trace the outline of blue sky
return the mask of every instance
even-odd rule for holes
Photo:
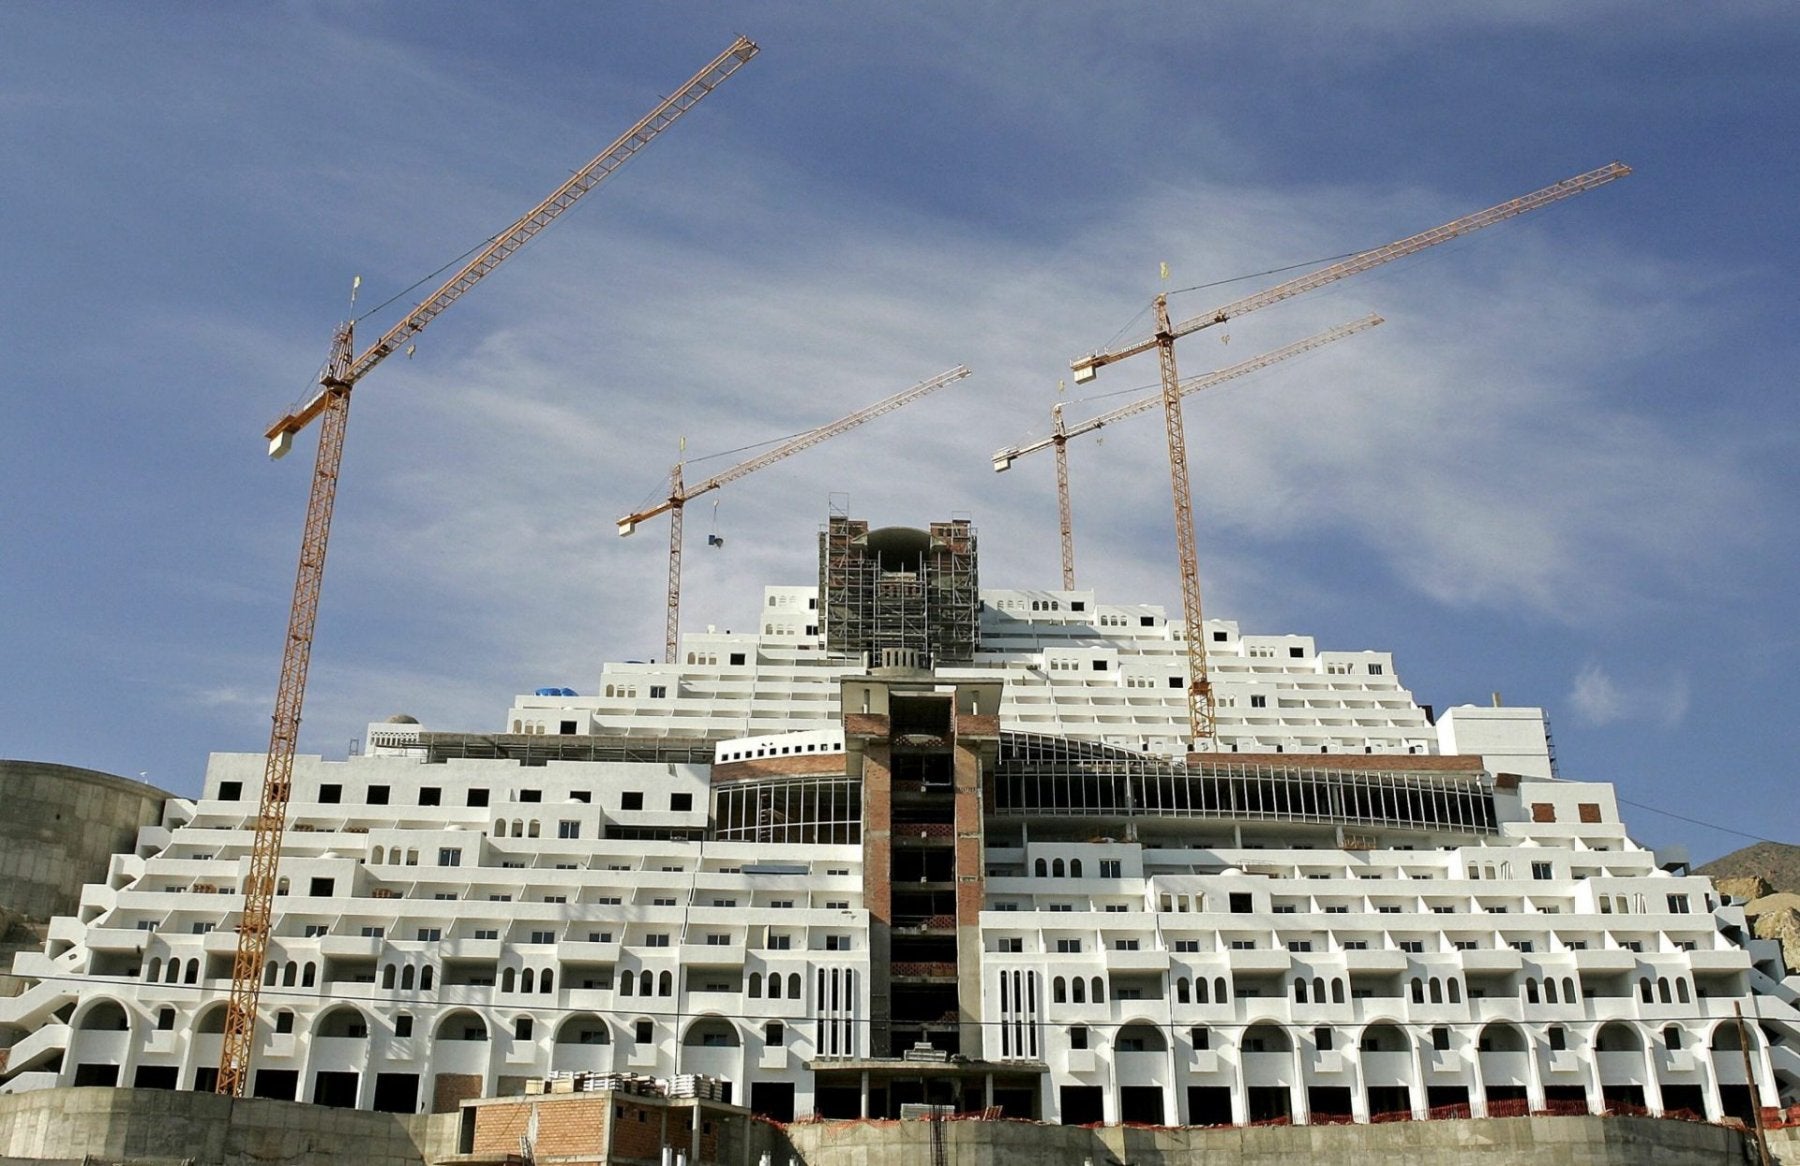
[[[367,722],[403,710],[438,728],[498,729],[512,693],[557,683],[591,692],[602,661],[660,654],[664,526],[619,540],[610,520],[655,496],[683,435],[694,458],[817,425],[961,362],[976,374],[933,399],[746,479],[690,511],[686,626],[751,624],[761,582],[811,582],[814,536],[833,495],[878,524],[973,515],[988,586],[1054,586],[1058,571],[1052,467],[1044,456],[994,476],[989,451],[1043,430],[1068,358],[1141,330],[1162,261],[1179,289],[1373,246],[1620,158],[1637,171],[1625,181],[1183,342],[1182,371],[1197,374],[1374,310],[1386,325],[1190,402],[1187,414],[1207,610],[1257,632],[1310,632],[1327,648],[1390,648],[1417,699],[1440,707],[1503,698],[1549,708],[1564,775],[1615,781],[1630,802],[1800,843],[1787,736],[1794,704],[1796,479],[1794,131],[1800,27],[1783,4],[1103,5],[13,4],[0,7],[0,225],[10,277],[1,283],[0,755],[91,766],[195,793],[209,752],[265,745],[313,442],[270,464],[260,432],[311,384],[356,273],[367,310],[505,225],[742,32],[764,49],[745,70],[431,327],[412,360],[390,359],[357,389],[303,731],[303,750],[339,756]],[[1073,450],[1078,575],[1105,599],[1178,604],[1160,428],[1151,417]],[[1748,839],[1633,807],[1637,836],[1716,855]],[[1156,370],[1140,357],[1079,392],[1147,388]],[[1178,318],[1232,299],[1254,282],[1174,297]]]

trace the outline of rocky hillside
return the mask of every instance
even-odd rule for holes
[[[1757,937],[1780,940],[1789,972],[1800,971],[1800,846],[1761,842],[1731,853],[1696,869],[1696,873],[1710,875],[1721,893],[1749,901],[1744,910]]]
[[[1761,878],[1769,889],[1760,893],[1783,892],[1800,893],[1800,846],[1768,842],[1759,842],[1726,855],[1697,868],[1695,873],[1711,876],[1716,880],[1743,878]],[[1729,894],[1740,894],[1723,885],[1720,889]],[[1746,895],[1752,899],[1758,895]]]

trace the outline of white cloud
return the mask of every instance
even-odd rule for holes
[[[1599,662],[1589,661],[1577,672],[1570,695],[1570,703],[1579,718],[1589,726],[1600,727],[1626,721],[1648,722],[1669,729],[1677,728],[1685,718],[1691,703],[1690,685],[1685,675],[1678,673],[1657,676],[1621,686]]]

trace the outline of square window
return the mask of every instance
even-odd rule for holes
[[[514,1040],[531,1040],[533,1033],[533,1023],[531,1017],[520,1017],[515,1020],[514,1027]]]
[[[1213,642],[1222,643],[1228,641],[1228,633],[1221,631],[1213,631],[1212,636]]]
[[[1431,1032],[1433,1050],[1444,1051],[1450,1049],[1450,1033],[1447,1027],[1434,1027]]]
[[[489,792],[486,788],[476,789],[472,788],[468,791],[467,800],[467,805],[471,807],[484,807],[489,805]]]
[[[442,794],[442,787],[421,787],[419,791],[419,806],[437,806],[441,804]]]
[[[739,652],[729,654],[729,663],[734,666],[741,666],[746,664],[746,654]]]
[[[1089,1045],[1087,1027],[1082,1025],[1072,1025],[1068,1030],[1071,1049],[1078,1050],[1088,1049]]]
[[[649,687],[649,695],[651,699],[665,699],[667,696],[667,687],[664,685],[653,685]]]
[[[643,810],[643,793],[639,791],[623,791],[621,795],[621,810]]]
[[[390,800],[390,787],[385,785],[368,787],[366,799],[366,804],[373,805],[388,805]]]
[[[333,878],[315,877],[310,880],[309,889],[309,894],[315,897],[329,897],[333,895],[335,883]]]
[[[412,1035],[413,1017],[409,1014],[400,1014],[395,1017],[395,1037],[400,1038],[407,1038]]]
[[[576,735],[578,731],[578,725],[576,720],[559,720],[559,731],[560,735]]]
[[[1324,1026],[1314,1028],[1314,1036],[1315,1044],[1320,1052],[1331,1051],[1333,1047],[1333,1029]]]
[[[342,798],[342,784],[325,784],[320,787],[319,802],[326,804],[340,803]]]
[[[653,1039],[653,1022],[646,1020],[640,1020],[635,1023],[634,1030],[634,1038],[636,1044],[650,1044]]]
[[[1384,675],[1384,665],[1379,663],[1372,663],[1368,665],[1368,673],[1371,675]]]
[[[1304,658],[1305,653],[1303,647],[1295,646],[1289,646],[1289,657],[1297,659]]]
[[[284,1010],[277,1013],[276,1020],[276,1032],[283,1034],[294,1032],[295,1013]]]
[[[581,822],[572,820],[563,820],[559,822],[558,835],[559,839],[579,839]]]
[[[518,799],[522,803],[542,803],[542,789],[520,789]]]
[[[219,800],[228,801],[241,800],[243,783],[239,781],[227,781],[220,784],[218,796]]]
[[[693,808],[693,795],[689,793],[671,793],[670,798],[670,810],[676,812],[690,812]]]
[[[1249,697],[1249,706],[1253,708],[1266,708],[1266,695],[1254,694]]]
[[[439,848],[437,865],[444,867],[451,867],[460,866],[462,854],[461,848]]]

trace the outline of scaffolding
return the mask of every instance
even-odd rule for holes
[[[863,660],[870,668],[901,661],[921,667],[972,662],[978,645],[979,605],[976,537],[971,523],[966,518],[932,523],[927,530],[894,527],[871,531],[867,522],[833,514],[820,535],[820,591],[827,651],[836,656]]]

